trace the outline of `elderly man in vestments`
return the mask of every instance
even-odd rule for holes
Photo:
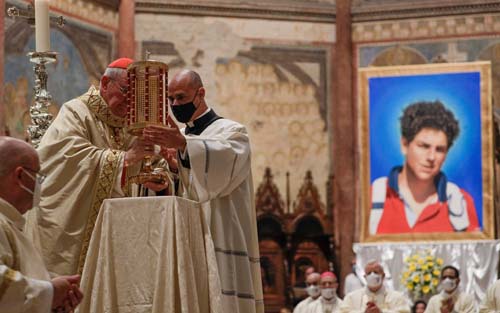
[[[486,294],[479,307],[479,313],[491,313],[500,312],[500,280],[497,280],[496,282],[489,287],[488,288]]]
[[[51,274],[66,274],[82,272],[87,250],[98,213],[104,199],[125,196],[125,192],[122,188],[127,185],[127,177],[137,172],[138,166],[145,155],[152,154],[153,145],[130,135],[125,131],[127,110],[126,96],[128,87],[126,67],[134,61],[130,59],[122,58],[111,63],[101,78],[99,90],[93,86],[83,95],[63,104],[59,113],[44,135],[38,150],[40,156],[42,171],[48,175],[42,191],[40,207],[35,210],[30,218],[31,235],[38,243],[44,260]]]
[[[48,313],[54,308],[54,312],[71,312],[81,300],[83,295],[78,287],[79,275],[58,277],[51,280],[41,257],[32,244],[23,233],[25,222],[23,215],[38,201],[40,186],[43,180],[43,175],[39,173],[40,169],[38,156],[35,150],[27,143],[17,139],[1,136],[0,141],[0,192],[0,312],[5,313],[17,312]]]
[[[327,271],[321,274],[320,283],[321,292],[321,296],[317,299],[310,303],[304,312],[307,313],[335,313],[339,312],[340,306],[342,301],[337,295],[338,281],[336,275],[332,272]]]
[[[459,286],[460,280],[459,275],[459,271],[456,267],[449,265],[443,267],[441,274],[441,279],[440,283],[441,287],[441,292],[431,297],[426,308],[425,313],[450,313],[454,312],[467,313],[471,313],[476,312],[476,305],[474,297],[459,290]]]
[[[260,268],[254,197],[251,169],[251,156],[249,138],[245,127],[238,123],[219,116],[205,103],[205,91],[200,77],[195,71],[183,70],[172,78],[168,86],[168,98],[170,107],[177,121],[188,124],[182,133],[171,119],[169,127],[150,127],[145,129],[143,137],[158,144],[162,149],[160,153],[171,165],[177,161],[178,172],[183,196],[201,203],[213,238],[219,271],[223,304],[227,313],[238,312],[244,313],[264,312]],[[177,160],[171,157],[171,149],[177,150]]]
[[[345,313],[359,313],[363,312],[368,313],[397,313],[410,313],[410,308],[408,300],[402,293],[392,290],[386,289],[383,283],[385,277],[385,273],[381,265],[378,262],[374,261],[368,263],[365,267],[365,278],[367,283],[366,287],[353,291],[345,296],[340,309],[340,312]]]
[[[321,276],[318,272],[313,272],[306,276],[306,290],[308,297],[297,304],[292,313],[306,313],[308,305],[312,303],[315,300],[319,298],[321,294],[321,290],[319,285]]]

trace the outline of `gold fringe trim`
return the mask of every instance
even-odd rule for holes
[[[78,269],[77,273],[81,275],[83,271],[84,263],[89,246],[92,233],[103,201],[110,197],[116,175],[116,172],[119,167],[118,164],[120,153],[122,151],[112,150],[105,156],[105,163],[101,171],[99,176],[97,189],[95,193],[92,205],[90,210],[86,227],[83,238],[82,246],[78,264]]]
[[[8,267],[3,277],[3,280],[1,284],[0,285],[0,301],[1,301],[8,288],[10,287],[11,283],[15,281],[15,277],[17,272],[9,268]]]

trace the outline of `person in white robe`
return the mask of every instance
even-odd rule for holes
[[[366,287],[356,290],[346,295],[344,298],[340,308],[340,312],[345,313],[359,313],[363,312],[368,313],[378,313],[382,312],[387,313],[410,313],[410,307],[408,299],[400,292],[385,288],[384,283],[385,273],[382,266],[377,262],[369,262],[365,267],[365,278],[367,283]]]
[[[321,276],[318,272],[313,272],[306,276],[306,290],[308,297],[297,304],[292,313],[306,313],[308,305],[320,297],[321,293],[320,284],[320,280]]]
[[[486,294],[479,307],[479,313],[491,313],[500,312],[500,280],[496,280],[492,285],[488,287]]]
[[[460,291],[459,284],[460,282],[459,271],[456,267],[449,265],[443,267],[441,273],[440,284],[441,292],[431,297],[427,305],[425,313],[450,313],[454,312],[467,313],[475,313],[477,309],[474,296]]]
[[[338,281],[336,275],[332,272],[327,271],[321,274],[320,283],[321,292],[321,296],[308,305],[307,309],[304,313],[335,313],[339,312],[342,301],[337,295]]]
[[[223,304],[227,313],[238,312],[243,313],[264,312],[254,197],[254,193],[251,170],[251,152],[248,134],[244,126],[234,121],[219,117],[205,102],[205,90],[200,77],[195,71],[183,70],[174,76],[168,84],[168,97],[169,105],[177,121],[188,125],[181,131],[169,116],[170,127],[147,127],[144,132],[145,139],[152,141],[161,147],[161,153],[174,169],[177,162],[179,178],[181,185],[180,194],[202,204],[214,243],[220,279]],[[177,152],[177,159],[173,160],[169,151],[174,148]]]
[[[352,272],[348,274],[345,278],[344,283],[344,295],[346,295],[351,292],[355,290],[359,289],[363,287],[363,284],[357,273],[357,265],[356,258],[352,258],[354,259],[351,261],[352,271]]]
[[[33,245],[23,233],[25,222],[23,215],[38,201],[39,192],[43,177],[39,172],[40,167],[38,157],[35,150],[26,142],[13,138],[0,136],[0,196],[0,313],[19,313],[24,312],[39,313],[58,312],[70,312],[78,305],[82,298],[82,293],[78,286],[79,280],[79,275],[58,277],[51,280],[43,262],[38,252]]]
[[[51,276],[82,273],[86,255],[91,236],[102,202],[106,199],[126,196],[127,178],[136,174],[144,156],[152,153],[153,145],[129,135],[125,129],[127,110],[126,95],[128,84],[126,67],[134,61],[130,59],[122,58],[111,63],[101,78],[99,90],[93,86],[83,95],[63,104],[57,116],[43,137],[38,149],[43,173],[47,173],[47,178],[42,190],[40,207],[33,210],[28,221],[28,233],[40,250]]]

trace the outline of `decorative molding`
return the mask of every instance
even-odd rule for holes
[[[500,3],[496,0],[485,0],[481,1],[469,0],[451,0],[437,1],[433,0],[411,1],[381,0],[354,0],[352,7],[352,12],[353,22],[378,21],[400,19],[432,17],[456,15],[488,14],[500,12]]]
[[[120,2],[120,0],[90,0],[102,6],[115,11],[118,11]]]
[[[368,41],[412,40],[425,38],[450,37],[458,37],[475,36],[489,34],[500,34],[500,11],[499,13],[465,16],[452,16],[436,18],[427,18],[408,20],[394,21],[372,22],[354,23],[352,32],[353,40],[356,43]]]
[[[136,13],[174,14],[179,15],[206,16],[253,18],[279,20],[302,21],[326,23],[335,23],[335,6],[332,2],[328,3],[315,1],[296,1],[285,3],[277,0],[261,1],[251,1],[252,4],[239,1],[217,0],[172,0],[167,3],[161,0],[138,0],[136,3]]]
[[[294,213],[303,213],[310,214],[316,212],[318,212],[322,217],[325,213],[325,205],[321,202],[318,190],[313,181],[311,171],[307,171],[304,180],[304,182],[299,191],[298,200],[296,205],[294,209]]]
[[[273,176],[269,167],[265,169],[264,179],[260,184],[257,190],[256,195],[256,205],[257,215],[273,213],[278,216],[284,216],[284,203],[282,199],[278,189],[276,185],[273,181]]]
[[[51,0],[50,5],[51,9],[57,9],[62,15],[67,14],[70,18],[79,19],[97,26],[102,26],[114,29],[118,29],[118,12],[111,4],[119,0],[110,0],[112,1],[104,0],[100,1],[94,0],[95,1],[79,0]],[[109,2],[109,5],[104,5]]]

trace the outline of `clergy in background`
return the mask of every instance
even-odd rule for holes
[[[335,313],[339,312],[342,301],[337,295],[338,281],[336,275],[332,272],[327,271],[321,274],[320,280],[321,296],[309,304],[305,312],[308,313]]]
[[[82,294],[78,286],[79,280],[79,275],[58,277],[51,280],[39,253],[23,233],[25,222],[23,215],[34,206],[39,199],[40,186],[44,176],[40,172],[39,160],[36,151],[30,145],[23,141],[8,137],[0,136],[0,190],[0,312],[5,313],[23,312],[38,313],[47,313],[51,310],[70,312],[78,305],[82,298]]]
[[[459,288],[460,279],[459,276],[459,271],[456,267],[449,265],[443,267],[441,274],[441,280],[440,282],[441,292],[435,295],[429,300],[425,313],[450,313],[454,312],[467,313],[472,313],[476,312],[476,306],[474,298],[472,295],[462,292]]]
[[[386,289],[384,283],[385,273],[382,266],[377,261],[371,261],[365,267],[365,277],[367,284],[367,286],[354,291],[345,296],[340,309],[340,312],[345,313],[382,313],[380,312],[389,313],[410,313],[410,308],[408,300],[402,293],[392,290]]]
[[[51,275],[63,275],[82,272],[86,254],[92,232],[99,210],[104,199],[126,196],[122,187],[126,186],[126,179],[135,170],[132,165],[139,165],[144,156],[151,153],[153,145],[129,135],[125,130],[127,110],[126,96],[128,88],[126,67],[134,61],[130,59],[122,58],[111,63],[101,78],[99,88],[92,86],[84,95],[63,104],[57,116],[43,137],[38,150],[42,169],[47,175],[46,181],[42,190],[40,207],[35,209],[30,218],[30,234],[40,247],[43,258]]]
[[[500,280],[497,280],[497,281],[487,289],[486,295],[480,305],[479,309],[479,313],[491,313],[500,312]]]
[[[321,294],[321,290],[319,285],[321,276],[318,272],[314,272],[307,275],[305,280],[306,286],[306,290],[308,297],[297,304],[292,313],[307,313],[307,307],[315,300],[319,298]]]
[[[143,136],[161,146],[163,157],[169,161],[170,168],[174,168],[176,162],[182,189],[179,194],[201,203],[213,238],[220,279],[223,304],[227,313],[238,312],[264,312],[254,198],[254,194],[251,170],[251,152],[248,134],[244,126],[234,121],[219,116],[205,102],[205,90],[200,77],[195,71],[183,70],[172,78],[168,86],[168,102],[175,118],[187,126],[181,131],[171,119],[169,127],[150,127],[145,129]],[[168,149],[175,149],[177,156],[175,161],[171,156]]]

